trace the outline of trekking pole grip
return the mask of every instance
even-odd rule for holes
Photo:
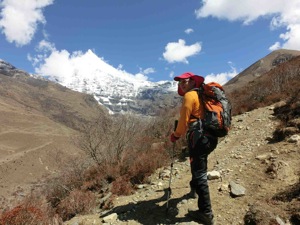
[[[176,129],[178,124],[178,120],[175,120],[174,127],[174,132]]]

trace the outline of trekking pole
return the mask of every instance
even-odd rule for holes
[[[168,188],[167,199],[166,208],[167,206],[166,210],[166,214],[168,214],[169,207],[168,202],[169,204],[169,200],[171,193],[171,185],[172,173],[174,161],[175,148],[176,142],[174,142],[173,145],[172,152],[172,156],[171,156],[172,158],[170,172],[169,186]],[[178,120],[175,120],[174,128],[174,132],[176,130],[178,122]]]
[[[217,161],[218,158],[216,152],[214,151],[216,163],[217,166],[219,163],[218,159]]]

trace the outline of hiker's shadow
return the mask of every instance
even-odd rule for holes
[[[188,194],[178,198],[174,198],[170,197],[168,202],[167,199],[168,193],[168,189],[163,190],[156,192],[163,192],[163,196],[156,199],[150,200],[140,201],[136,203],[130,203],[126,205],[118,206],[106,213],[101,215],[101,217],[107,216],[113,213],[117,213],[118,217],[118,220],[125,222],[132,220],[144,225],[167,224],[174,224],[180,222],[189,222],[192,220],[185,216],[183,217],[177,217],[179,210],[176,205],[181,202],[185,199],[189,199]]]

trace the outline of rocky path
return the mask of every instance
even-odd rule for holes
[[[287,142],[270,144],[270,139],[277,123],[272,115],[273,106],[259,109],[234,117],[232,130],[226,138],[220,141],[218,148],[209,156],[209,171],[214,173],[209,182],[212,204],[217,224],[224,225],[246,224],[245,221],[253,219],[260,224],[267,224],[272,221],[276,224],[289,224],[290,215],[285,211],[294,200],[287,202],[277,202],[273,206],[271,200],[274,195],[296,183],[299,178],[299,143],[291,143]],[[151,176],[149,184],[140,185],[135,194],[128,196],[122,196],[115,199],[113,209],[106,212],[98,212],[93,215],[77,216],[64,225],[90,225],[94,224],[131,225],[144,224],[148,225],[161,224],[182,224],[189,225],[198,224],[187,216],[188,209],[197,209],[197,199],[188,198],[190,174],[189,162],[187,157],[184,161],[176,161],[173,168],[171,188],[172,193],[168,203],[168,212],[167,208],[167,192],[169,184],[170,167],[162,168],[158,170]]]

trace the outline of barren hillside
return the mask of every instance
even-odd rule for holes
[[[283,142],[275,143],[270,142],[274,130],[278,123],[273,116],[273,106],[253,110],[233,118],[233,127],[230,133],[224,140],[220,140],[219,147],[209,156],[209,171],[219,171],[221,178],[209,180],[210,191],[212,199],[213,210],[216,218],[216,224],[220,225],[249,224],[299,224],[300,218],[299,186],[300,160],[299,148],[300,144],[299,135]],[[149,180],[149,183],[139,186],[134,195],[114,198],[114,207],[109,211],[104,212],[96,209],[95,215],[77,216],[64,224],[67,225],[79,224],[83,225],[100,224],[128,224],[132,225],[139,224],[151,225],[156,224],[198,224],[186,215],[189,208],[196,209],[196,199],[189,199],[186,195],[189,191],[190,172],[188,159],[186,158],[182,161],[176,161],[174,165],[171,188],[173,192],[169,201],[169,213],[166,215],[166,191],[169,183],[169,167],[159,169]],[[241,185],[245,190],[245,195],[234,197],[230,186],[231,182]]]
[[[103,110],[91,96],[70,90],[62,86],[46,80],[36,79],[30,76],[25,72],[15,69],[4,71],[0,68],[0,146],[0,201],[6,199],[16,199],[25,195],[25,189],[30,187],[41,178],[47,175],[55,172],[58,167],[57,159],[66,158],[70,155],[77,154],[80,152],[71,139],[78,131],[81,125],[103,113]],[[0,203],[0,208],[5,205]]]
[[[0,121],[1,125],[0,132],[0,181],[1,179],[0,194],[1,198],[9,198],[14,192],[16,197],[23,194],[24,187],[30,186],[40,178],[45,175],[51,173],[56,170],[55,162],[55,158],[59,152],[63,153],[72,154],[78,152],[70,142],[70,136],[76,132],[67,127],[55,122],[44,116],[25,107],[22,109],[7,103],[1,99],[0,102],[0,110],[1,114]]]

